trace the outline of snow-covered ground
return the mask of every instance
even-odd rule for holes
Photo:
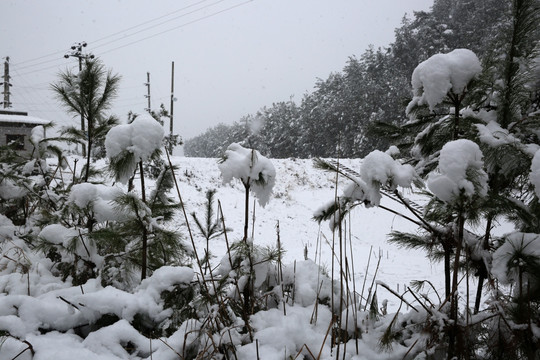
[[[300,159],[272,159],[276,172],[276,181],[272,198],[264,208],[255,203],[255,226],[252,230],[253,218],[251,214],[249,234],[253,232],[255,245],[276,246],[278,221],[281,243],[285,250],[284,264],[303,260],[306,245],[308,252],[308,257],[330,270],[332,261],[332,241],[335,241],[335,252],[339,250],[339,239],[333,235],[326,221],[320,225],[312,219],[314,211],[335,198],[335,174],[314,168],[312,160]],[[371,283],[380,257],[379,267],[376,278],[401,293],[411,280],[430,280],[442,294],[444,290],[443,264],[429,262],[422,251],[402,249],[386,241],[388,232],[395,230],[416,232],[417,226],[402,218],[379,208],[367,208],[360,206],[353,210],[347,225],[352,237],[352,259],[349,254],[351,244],[347,243],[347,254],[349,263],[354,262],[354,276],[358,293],[363,284],[369,259],[370,264],[367,274],[366,289]],[[216,189],[216,199],[220,201],[226,221],[226,226],[233,230],[228,234],[231,240],[240,240],[243,235],[244,207],[244,187],[238,180],[223,186],[217,159],[174,157],[173,164],[179,166],[178,177],[180,189],[188,213],[196,212],[200,218],[204,218],[205,194],[207,190]],[[211,241],[211,253],[219,259],[226,253],[226,244],[222,236]],[[400,301],[380,286],[377,292],[380,300],[388,298],[389,311],[397,310]],[[407,210],[384,196],[381,204],[409,214]],[[361,160],[340,160],[344,166],[359,171]],[[200,255],[204,252],[206,244],[203,237],[197,236]],[[338,181],[338,197],[348,180],[341,177]],[[405,192],[409,197],[419,200],[417,195]],[[317,251],[317,241],[321,241],[321,250]],[[253,201],[249,206],[253,210]],[[180,217],[178,223],[184,223]]]
[[[188,340],[184,337],[201,325],[196,320],[184,322],[177,332],[160,342],[151,340],[136,331],[130,323],[136,313],[161,321],[171,314],[161,306],[160,292],[178,283],[188,283],[194,272],[189,268],[163,267],[129,293],[109,286],[104,288],[93,278],[81,287],[74,287],[51,276],[49,262],[31,258],[27,261],[42,264],[27,274],[4,272],[0,279],[0,319],[0,330],[7,330],[18,339],[7,337],[0,348],[0,360],[10,359],[23,352],[19,359],[72,359],[75,355],[82,359],[106,358],[169,359],[177,358],[169,346],[180,349]],[[344,229],[343,252],[341,256],[339,238],[330,230],[328,223],[317,224],[312,218],[315,211],[339,195],[349,181],[338,177],[336,190],[336,175],[314,168],[312,160],[298,159],[271,160],[276,172],[273,193],[265,207],[261,207],[252,197],[249,231],[258,246],[276,246],[278,222],[280,243],[286,252],[283,259],[287,274],[298,264],[298,283],[308,279],[310,270],[315,277],[318,269],[304,260],[306,256],[330,272],[332,268],[332,246],[336,251],[335,275],[339,266],[336,260],[343,255],[354,272],[349,287],[366,296],[371,285],[381,283],[401,294],[412,280],[430,280],[442,297],[444,282],[442,264],[429,262],[422,251],[403,250],[385,240],[391,230],[416,232],[416,224],[380,208],[357,207],[347,219]],[[322,359],[335,358],[325,334],[332,319],[329,308],[320,306],[316,325],[311,323],[314,306],[313,301],[297,306],[287,306],[287,316],[282,316],[282,308],[257,312],[251,319],[262,359],[282,359],[296,354],[305,345],[317,353],[320,349]],[[244,228],[244,186],[236,180],[224,185],[217,159],[173,157],[172,162],[176,165],[180,191],[188,214],[195,212],[201,220],[205,215],[206,191],[217,189],[215,198],[222,205],[230,242],[242,240]],[[393,316],[388,315],[377,324],[379,330],[363,333],[361,355],[355,354],[353,340],[349,341],[346,359],[401,359],[411,344],[397,345],[392,352],[381,352],[377,341]],[[120,320],[83,336],[69,329],[86,329],[103,314],[115,314]],[[382,286],[375,285],[380,305],[388,299],[388,314],[397,311],[401,301]],[[210,250],[216,267],[226,252],[226,242],[222,235],[210,241]],[[254,342],[235,341],[238,359],[255,359],[257,350]],[[188,217],[199,255],[204,253],[206,241],[197,231],[192,218]],[[184,234],[184,241],[189,244],[183,212],[178,212],[172,226]],[[384,196],[381,205],[409,215],[407,210]],[[0,235],[7,236],[14,231],[5,218],[0,218]],[[360,160],[341,160],[341,164],[357,172],[360,168]],[[407,197],[421,204],[424,199],[408,190],[401,189]],[[33,358],[22,341],[27,340],[37,352]],[[130,343],[138,350],[130,355],[123,346]],[[300,298],[314,289],[298,290]],[[435,299],[434,291],[426,287],[425,292]],[[151,188],[154,182],[147,179],[147,187]],[[405,304],[399,311],[407,313]],[[414,304],[412,296],[406,299]],[[50,330],[41,334],[41,328]],[[177,198],[175,191],[170,194]]]

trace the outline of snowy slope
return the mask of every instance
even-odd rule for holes
[[[264,209],[256,203],[254,239],[256,244],[272,246],[276,244],[276,225],[279,221],[281,243],[286,251],[284,262],[290,263],[304,259],[304,247],[308,248],[308,258],[318,261],[319,253],[315,260],[317,239],[322,239],[321,262],[326,269],[331,270],[331,245],[333,236],[327,222],[320,225],[312,219],[314,211],[335,197],[335,174],[313,168],[313,160],[299,159],[272,159],[276,171],[276,183],[273,196]],[[411,280],[429,280],[443,293],[444,284],[442,263],[432,264],[425,257],[424,252],[401,249],[386,241],[386,236],[391,230],[416,231],[417,226],[398,216],[377,208],[366,208],[361,206],[354,209],[350,217],[352,240],[353,258],[357,291],[360,292],[366,272],[370,249],[372,253],[366,287],[371,284],[379,257],[381,257],[376,280],[381,281],[401,293],[404,285],[409,285]],[[205,192],[210,189],[217,189],[216,197],[221,203],[227,226],[233,229],[229,234],[229,239],[238,240],[242,238],[244,213],[244,188],[240,182],[234,182],[229,185],[223,185],[216,159],[189,158],[175,157],[172,162],[179,167],[178,176],[180,190],[188,212],[196,212],[199,218],[204,218]],[[400,301],[383,288],[379,287],[377,291],[380,300],[387,298],[390,311],[397,310]],[[221,237],[211,241],[211,253],[220,258],[226,253],[225,240]],[[381,205],[391,207],[410,215],[406,210],[387,198],[383,198]],[[344,165],[358,171],[360,167],[360,160],[341,160]],[[201,236],[197,236],[200,254],[204,253],[205,241]],[[339,178],[338,196],[348,180]],[[339,242],[337,238],[335,246],[337,253],[339,248]],[[253,210],[253,199],[249,206]],[[248,232],[252,234],[252,223]],[[182,216],[179,223],[184,221]]]

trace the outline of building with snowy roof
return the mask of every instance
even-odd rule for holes
[[[51,121],[31,116],[26,112],[9,109],[0,109],[0,146],[4,146],[11,144],[18,151],[26,153],[30,152],[32,150],[32,146],[30,140],[32,129],[37,126],[50,124]]]

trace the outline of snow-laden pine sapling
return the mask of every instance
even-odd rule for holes
[[[211,267],[210,270],[210,281],[212,285],[212,293],[209,288],[206,280],[203,276],[203,267],[195,245],[195,243],[188,216],[179,187],[178,182],[170,156],[169,152],[165,148],[165,152],[167,159],[171,175],[180,203],[180,207],[182,211],[188,232],[192,247],[194,256],[198,267],[199,273],[197,276],[197,280],[202,291],[203,298],[210,300],[213,295],[220,308],[218,312],[219,317],[225,326],[226,326],[234,321],[230,318],[228,313],[226,317],[224,314],[228,308],[225,303],[218,290]],[[208,320],[210,324],[210,332],[219,332],[221,329],[217,318],[212,318],[212,317],[208,301],[205,304],[208,315]],[[218,200],[218,208],[223,226],[229,257],[230,255],[230,251],[224,219],[221,209],[221,205]],[[253,339],[252,330],[248,323],[245,324],[249,332],[251,340]],[[234,348],[232,353],[236,356]],[[240,292],[237,286],[238,295]]]
[[[458,277],[461,255],[464,244],[465,221],[469,218],[474,218],[479,204],[486,196],[488,192],[488,176],[484,169],[483,155],[478,145],[470,140],[461,139],[449,142],[443,146],[439,155],[438,172],[431,173],[427,181],[428,187],[442,204],[438,207],[448,213],[448,217],[455,220],[457,234],[454,239],[455,249],[452,283],[450,297],[450,319],[454,321],[454,325],[449,330],[449,343],[448,354],[454,356],[456,351],[456,340],[458,335]]]
[[[105,145],[110,168],[113,172],[116,180],[125,184],[132,177],[138,166],[140,173],[142,201],[146,204],[146,193],[144,179],[144,171],[143,162],[149,159],[155,151],[161,147],[164,136],[164,132],[163,128],[155,119],[148,115],[142,115],[137,117],[129,124],[118,125],[112,128],[107,134],[105,140]],[[142,226],[141,280],[145,279],[147,274],[147,266],[148,230],[146,226]]]
[[[257,198],[261,206],[265,206],[269,201],[275,181],[275,169],[270,160],[262,156],[257,150],[244,148],[240,144],[234,143],[229,145],[223,157],[218,165],[222,175],[224,183],[228,183],[235,179],[239,180],[244,187],[245,193],[244,235],[242,241],[246,251],[249,262],[249,274],[243,290],[244,304],[243,312],[246,323],[249,315],[253,313],[254,307],[254,273],[252,253],[252,242],[248,242],[249,208],[249,197],[251,192]]]
[[[220,161],[218,165],[222,175],[224,184],[228,183],[235,179],[239,180],[245,188],[245,210],[244,233],[243,242],[247,241],[248,237],[249,213],[249,196],[251,192],[257,198],[260,205],[264,207],[268,202],[274,186],[276,173],[273,165],[270,160],[261,155],[256,149],[247,149],[236,143],[232,143],[227,149],[223,157]]]

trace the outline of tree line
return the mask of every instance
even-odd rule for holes
[[[372,46],[359,56],[351,56],[341,71],[331,73],[326,79],[317,79],[313,92],[305,94],[299,102],[291,100],[274,103],[261,109],[255,114],[249,114],[230,125],[221,123],[186,141],[184,148],[185,156],[200,157],[220,157],[229,143],[237,142],[259,150],[271,158],[352,157],[362,157],[374,149],[385,149],[392,139],[370,131],[374,125],[381,122],[397,125],[405,123],[407,118],[403,109],[411,98],[410,87],[411,74],[417,65],[434,54],[447,52],[457,48],[466,48],[474,51],[483,62],[492,61],[490,56],[499,45],[492,36],[499,33],[512,16],[511,3],[494,0],[473,1],[467,0],[437,0],[429,11],[414,12],[413,17],[404,17],[401,26],[395,30],[395,41],[387,47],[376,49]]]

